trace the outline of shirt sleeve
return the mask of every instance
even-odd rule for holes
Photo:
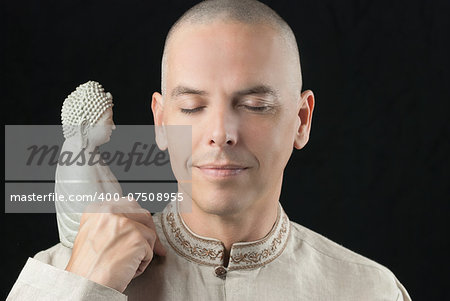
[[[111,288],[104,286],[80,276],[58,268],[35,259],[29,258],[26,263],[6,300],[31,300],[35,301],[46,300],[107,300],[118,301],[127,300],[127,296]]]
[[[398,296],[396,301],[412,301],[408,293],[402,284],[396,279],[396,283],[399,290]]]

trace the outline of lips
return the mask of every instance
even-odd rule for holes
[[[241,174],[249,168],[241,165],[231,164],[208,164],[206,165],[197,166],[202,173],[207,176],[219,178],[236,176]]]

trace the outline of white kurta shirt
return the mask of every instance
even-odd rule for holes
[[[224,254],[224,245],[220,240],[198,236],[187,227],[174,204],[169,204],[162,213],[155,214],[153,218],[156,226],[158,236],[168,252],[165,257],[156,256],[142,275],[132,280],[123,294],[111,288],[106,287],[64,270],[71,254],[71,249],[59,244],[38,254],[33,258],[29,258],[9,295],[7,300],[127,300],[198,300],[343,300],[347,301],[386,300],[411,300],[407,292],[391,272],[386,268],[333,242],[318,234],[294,222],[290,221],[280,205],[277,219],[270,233],[258,241],[236,243],[232,245],[228,267],[223,266]]]

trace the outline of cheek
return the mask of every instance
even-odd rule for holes
[[[171,104],[164,104],[164,108],[162,118],[163,123],[167,125],[188,125],[192,123],[186,118],[182,118],[186,116],[183,116],[179,111],[179,110],[174,104],[170,103]]]
[[[166,129],[168,144],[169,153],[170,157],[171,165],[176,177],[179,181],[190,180],[191,178],[191,172],[187,165],[192,155],[192,148],[191,127],[187,126],[172,126],[168,125]]]
[[[104,126],[99,126],[95,128],[89,133],[89,137],[92,141],[93,142],[98,142],[96,143],[102,142],[110,136],[107,127],[103,125]]]
[[[248,149],[256,158],[259,162],[261,168],[274,170],[277,169],[283,170],[292,152],[293,146],[293,141],[290,127],[285,124],[269,123],[261,123],[261,122],[256,125],[248,124],[243,128],[242,139]]]
[[[102,131],[98,129],[97,129],[91,134],[93,135],[91,135],[94,140],[97,141],[101,140],[102,136],[103,136],[102,133],[104,131]]]

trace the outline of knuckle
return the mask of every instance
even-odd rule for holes
[[[130,240],[132,240],[132,242],[136,244],[140,244],[142,242],[143,238],[141,234],[137,231],[132,231],[129,235]]]
[[[142,213],[145,217],[147,219],[151,221],[152,223],[153,221],[152,216],[150,212],[148,210],[144,209],[142,209]]]
[[[140,233],[137,231],[133,231],[135,232],[131,232],[129,236],[130,243],[128,244],[139,249],[143,248],[143,247],[145,248],[148,243],[144,236]]]
[[[124,228],[134,227],[134,225],[132,225],[132,221],[129,218],[122,216],[115,215],[116,219],[117,217],[117,222],[119,226],[119,227]]]
[[[115,213],[115,206],[109,205],[111,204],[106,203],[101,205],[99,210],[101,211],[99,212],[106,213]]]

